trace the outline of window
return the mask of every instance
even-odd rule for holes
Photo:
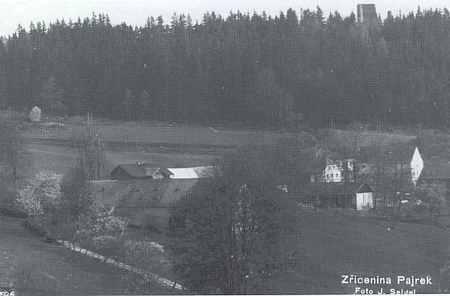
[[[333,178],[333,174],[331,174],[331,178]]]

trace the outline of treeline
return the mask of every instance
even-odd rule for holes
[[[43,23],[31,24],[28,30],[20,26],[14,34],[0,43],[0,107],[23,111],[37,105],[48,115],[84,115],[88,113],[104,118],[128,120],[150,120],[189,123],[226,125],[230,123],[255,127],[286,127],[307,122],[319,127],[346,124],[357,121],[380,125],[427,126],[447,126],[450,122],[450,16],[448,10],[418,10],[407,15],[390,17],[380,21],[380,25],[370,27],[358,23],[353,13],[344,18],[337,12],[326,17],[318,7],[316,11],[302,10],[298,13],[291,9],[274,17],[263,14],[231,13],[225,18],[212,12],[205,14],[201,23],[193,23],[188,16],[174,14],[169,25],[161,17],[148,19],[145,26],[134,28],[125,24],[113,26],[106,14],[95,15],[76,22],[57,21],[47,26]]]

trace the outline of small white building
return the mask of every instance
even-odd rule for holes
[[[356,209],[359,210],[368,210],[374,208],[373,197],[373,189],[366,183],[364,183],[357,189],[356,194]]]

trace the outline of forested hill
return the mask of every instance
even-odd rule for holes
[[[380,25],[368,28],[358,23],[353,13],[344,18],[337,12],[326,17],[318,7],[316,11],[304,10],[297,12],[291,9],[277,15],[231,13],[226,17],[210,13],[205,14],[202,22],[193,24],[189,17],[174,15],[169,25],[160,18],[149,18],[143,28],[133,28],[125,24],[112,26],[107,15],[99,14],[74,22],[57,21],[47,26],[43,23],[31,24],[28,30],[19,26],[15,34],[3,40],[0,47],[0,107],[22,111],[38,104],[48,115],[84,115],[89,112],[100,117],[129,120],[151,120],[190,123],[225,125],[231,123],[255,127],[286,126],[299,119],[321,126],[345,124],[355,121],[388,125],[423,126],[449,126],[450,101],[450,18],[448,10],[422,10],[402,16],[393,16],[380,21]]]

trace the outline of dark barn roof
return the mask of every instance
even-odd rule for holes
[[[106,205],[115,206],[117,216],[130,218],[130,225],[146,227],[150,224],[155,228],[162,229],[166,219],[169,217],[169,207],[186,195],[200,179],[134,179],[132,180],[107,180],[87,182],[85,189],[86,194],[90,195],[98,205]]]
[[[366,193],[375,191],[368,185],[368,184],[364,182],[365,183],[362,183],[360,187],[356,190],[356,193]]]

